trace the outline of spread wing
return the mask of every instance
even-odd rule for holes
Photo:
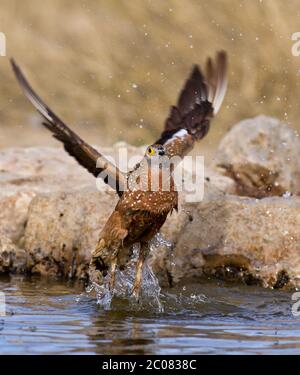
[[[42,100],[35,92],[30,85],[18,65],[12,59],[11,61],[12,67],[16,77],[25,95],[42,116],[45,120],[42,124],[50,130],[55,138],[62,142],[66,151],[72,156],[85,168],[96,177],[101,176],[107,184],[116,190],[120,196],[125,189],[127,178],[116,166],[111,163],[99,152],[85,142],[60,119]]]
[[[199,67],[195,65],[180,94],[176,106],[171,107],[170,114],[166,121],[164,130],[160,138],[156,143],[164,145],[168,150],[168,155],[172,155],[184,156],[193,148],[195,141],[202,139],[208,132],[211,118],[219,111],[227,89],[227,55],[223,50],[217,53],[215,61],[209,58],[206,64],[206,74],[204,76]]]

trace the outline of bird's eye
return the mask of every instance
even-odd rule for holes
[[[151,156],[155,155],[155,151],[153,147],[149,147],[147,151],[148,155]]]

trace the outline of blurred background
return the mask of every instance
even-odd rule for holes
[[[178,93],[193,64],[203,64],[207,56],[212,55],[219,49],[225,49],[229,56],[229,90],[222,109],[213,123],[211,131],[201,144],[202,153],[209,155],[214,150],[223,134],[238,121],[260,114],[275,116],[299,130],[300,57],[294,57],[291,52],[292,44],[291,35],[300,30],[300,3],[296,0],[283,1],[279,0],[197,0],[174,1],[70,0],[1,0],[0,26],[7,39],[7,57],[0,57],[0,147],[51,145],[58,144],[40,124],[40,118],[21,93],[11,71],[8,58],[13,56],[23,69],[36,90],[53,109],[84,138],[93,144],[108,145],[121,140],[137,145],[150,143],[158,137],[171,104],[175,104]]]

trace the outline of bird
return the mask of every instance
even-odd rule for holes
[[[181,159],[191,151],[195,144],[207,134],[210,127],[210,121],[218,112],[221,106],[227,90],[227,55],[225,51],[218,51],[214,59],[207,58],[205,68],[205,75],[198,65],[194,65],[180,92],[176,105],[172,106],[159,139],[149,146],[140,162],[131,170],[125,173],[107,159],[97,150],[88,144],[51,110],[32,88],[21,69],[12,58],[11,63],[13,72],[25,95],[43,118],[43,125],[52,132],[53,136],[62,143],[66,151],[81,165],[96,177],[101,176],[106,184],[115,190],[119,197],[117,204],[100,233],[95,250],[92,251],[89,272],[91,280],[101,284],[109,277],[109,290],[114,293],[116,273],[117,268],[123,271],[132,255],[133,244],[139,244],[139,250],[132,293],[138,302],[140,296],[143,266],[149,254],[149,242],[159,231],[170,213],[178,209],[178,192],[175,185],[173,175],[173,169],[167,167],[166,160],[176,156]],[[168,189],[164,189],[162,182],[164,171],[167,176]],[[154,181],[157,185],[155,189],[150,185]]]

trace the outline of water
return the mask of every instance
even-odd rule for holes
[[[140,248],[140,244],[133,244],[133,253],[130,260],[127,264],[125,269],[121,272],[117,267],[116,271],[114,293],[114,297],[126,298],[127,300],[132,298],[132,292],[136,275],[136,263],[138,259]],[[143,272],[140,297],[140,301],[144,304],[150,301],[155,303],[159,312],[163,312],[164,308],[160,300],[160,295],[161,289],[157,278],[146,261],[143,268]],[[101,285],[95,282],[91,283],[87,288],[88,293],[94,292],[98,304],[102,307],[107,310],[111,309],[113,295],[111,294],[109,283],[111,279],[111,275],[109,271]],[[172,244],[163,238],[159,232],[149,243],[149,247],[150,253],[156,250],[160,250],[164,246],[172,248]]]
[[[92,295],[85,293],[82,285],[59,281],[55,282],[32,278],[14,277],[12,278],[0,278],[0,290],[6,293],[6,317],[0,317],[0,354],[7,354],[127,354],[192,354],[209,353],[232,354],[237,353],[300,354],[300,318],[293,317],[291,313],[291,293],[267,290],[256,287],[229,285],[211,282],[183,285],[162,292],[160,299],[165,311],[160,313],[152,299],[139,305],[130,300],[119,298],[113,300],[110,310],[105,310],[96,303],[96,299]]]

